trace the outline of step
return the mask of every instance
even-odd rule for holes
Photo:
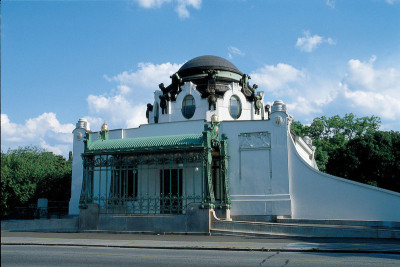
[[[400,239],[400,230],[388,228],[373,228],[364,226],[352,225],[313,224],[287,223],[250,222],[240,221],[220,221],[212,220],[211,234],[228,235],[265,235],[303,237],[332,237],[355,238],[393,238]]]
[[[387,228],[396,229],[400,230],[400,222],[396,221],[380,221],[364,220],[366,221],[360,220],[347,220],[329,219],[323,220],[325,219],[284,219],[278,218],[277,223],[301,224],[306,224],[329,225],[334,225],[357,226],[361,226],[373,228]]]

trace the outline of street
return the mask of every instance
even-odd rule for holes
[[[2,245],[1,250],[1,264],[3,267],[8,266],[55,266],[59,267],[68,266],[72,266],[76,267],[81,266],[322,266],[400,266],[400,254],[341,253],[284,252],[237,251],[221,250],[165,249],[124,248],[104,247],[69,246],[25,245]]]

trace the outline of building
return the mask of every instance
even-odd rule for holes
[[[69,213],[73,215],[80,214],[81,229],[112,229],[161,232],[208,232],[211,215],[226,220],[243,220],[264,221],[273,220],[279,216],[285,218],[400,221],[400,194],[319,172],[314,159],[315,148],[309,138],[302,139],[290,133],[290,125],[293,119],[288,113],[283,101],[274,101],[272,106],[264,105],[264,92],[257,90],[257,85],[250,85],[248,75],[241,73],[230,61],[214,56],[201,56],[188,61],[172,76],[170,85],[159,84],[159,90],[154,91],[154,102],[147,105],[146,115],[148,123],[137,128],[109,130],[105,122],[100,132],[91,132],[85,119],[80,119],[74,131],[72,192]]]

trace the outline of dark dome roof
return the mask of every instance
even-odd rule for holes
[[[230,62],[223,58],[215,56],[207,55],[206,56],[202,56],[194,58],[185,63],[178,71],[179,76],[185,76],[189,74],[193,74],[198,71],[201,70],[201,71],[206,70],[212,69],[217,70],[222,70],[229,71],[242,75],[242,73]]]

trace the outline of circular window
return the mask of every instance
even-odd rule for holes
[[[237,96],[233,95],[232,97],[231,95],[229,106],[229,112],[232,118],[237,119],[240,117],[242,109],[240,100]]]
[[[195,100],[193,96],[192,95],[188,95],[183,99],[182,106],[182,114],[185,118],[189,119],[192,118],[195,112],[196,107],[195,104]]]

